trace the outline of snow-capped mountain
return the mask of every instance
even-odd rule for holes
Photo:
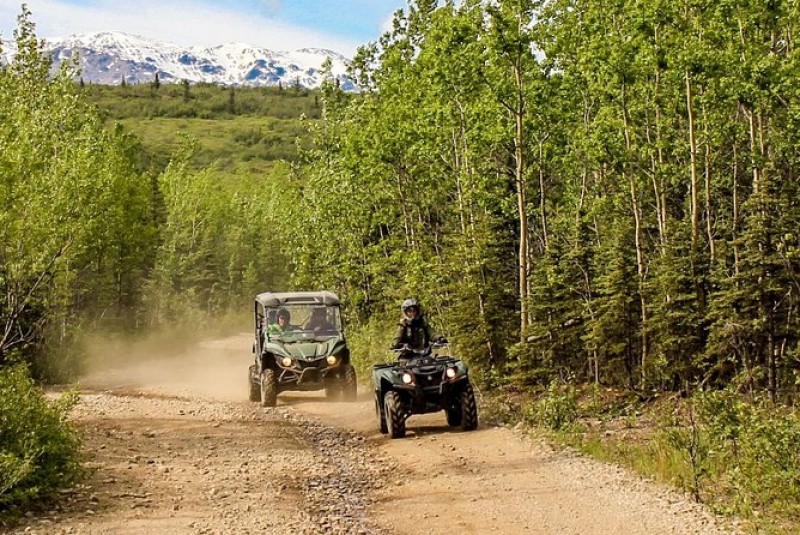
[[[307,48],[294,51],[278,52],[241,43],[229,43],[209,48],[201,47],[184,47],[170,43],[151,40],[120,32],[102,32],[45,40],[45,48],[52,55],[55,67],[77,55],[82,78],[85,82],[114,85],[120,84],[124,78],[127,84],[148,83],[154,80],[157,72],[161,83],[172,83],[184,80],[238,86],[275,86],[281,84],[287,87],[297,84],[309,88],[317,87],[322,83],[321,66],[327,58],[331,58],[333,75],[344,90],[353,91],[358,89],[346,74],[347,58],[331,50]],[[3,56],[14,56],[13,43],[3,42]]]

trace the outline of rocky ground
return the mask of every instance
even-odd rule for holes
[[[518,430],[486,426],[469,433],[448,429],[441,414],[411,417],[407,438],[393,441],[378,433],[369,391],[353,403],[328,403],[318,394],[280,394],[278,408],[266,409],[246,401],[245,376],[250,357],[248,337],[234,336],[179,355],[165,355],[94,374],[81,384],[83,395],[73,417],[85,433],[91,476],[84,485],[65,493],[57,508],[28,516],[20,525],[0,532],[55,534],[240,534],[259,533],[290,534],[480,534],[494,532],[506,534],[728,534],[705,509],[673,491],[642,480],[618,468],[556,450]]]

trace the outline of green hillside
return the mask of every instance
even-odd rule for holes
[[[198,150],[192,162],[193,166],[205,167],[216,163],[221,169],[235,169],[237,173],[262,173],[272,167],[276,160],[294,161],[298,155],[298,146],[308,146],[308,121],[320,118],[321,107],[317,93],[297,88],[229,88],[206,84],[190,85],[184,84],[160,85],[157,89],[154,85],[116,86],[82,85],[82,90],[99,109],[109,123],[118,123],[138,138],[148,155],[148,163],[154,171],[163,169],[178,146],[181,134],[187,134],[198,141]]]

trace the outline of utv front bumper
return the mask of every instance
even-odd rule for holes
[[[281,390],[318,390],[341,381],[340,372],[344,369],[339,360],[333,365],[327,364],[325,358],[309,361],[295,358],[290,366],[284,366],[279,363],[278,376],[278,385]]]

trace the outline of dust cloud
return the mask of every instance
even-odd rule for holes
[[[135,340],[114,339],[97,336],[87,342],[87,353],[86,372],[78,381],[78,389],[85,390],[143,391],[172,396],[200,397],[220,401],[240,401],[247,398],[247,371],[252,358],[252,335],[246,332],[240,332],[213,339],[202,340],[194,333],[184,330],[160,333]]]

